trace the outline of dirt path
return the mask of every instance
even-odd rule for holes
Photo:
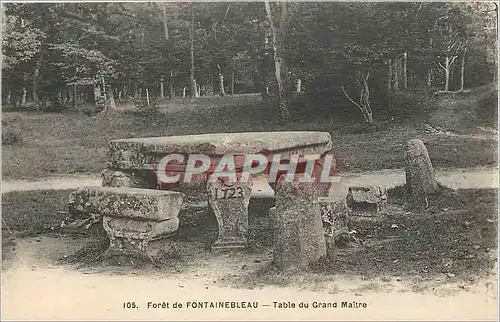
[[[441,183],[451,188],[493,188],[498,187],[498,168],[482,168],[452,169],[436,169],[436,176]],[[2,181],[2,193],[14,191],[41,190],[63,190],[86,186],[101,186],[101,177],[97,174],[95,175],[86,175],[66,177],[44,178],[38,181],[18,180],[10,180]],[[343,173],[341,180],[342,185],[350,186],[367,185],[379,185],[389,187],[404,184],[405,180],[405,174],[403,169],[387,169],[386,170],[358,173]],[[253,189],[254,195],[268,196],[274,194],[267,183],[262,181],[255,181]]]
[[[411,286],[404,281],[364,280],[360,277],[334,276],[334,280],[325,281],[322,285],[316,285],[313,290],[302,281],[304,289],[293,287],[268,287],[255,289],[227,287],[222,280],[224,276],[241,274],[243,265],[247,265],[251,271],[263,263],[255,264],[255,258],[263,255],[250,255],[241,253],[208,255],[181,272],[144,269],[139,270],[119,268],[84,270],[79,271],[68,266],[55,266],[55,260],[66,253],[76,249],[81,245],[81,240],[43,236],[18,240],[17,255],[2,272],[2,320],[43,319],[47,320],[62,319],[114,319],[129,320],[136,319],[163,320],[208,319],[213,320],[256,319],[311,320],[376,319],[383,320],[396,319],[469,320],[474,319],[495,320],[497,316],[497,297],[496,280],[482,280],[466,290],[462,290],[452,283],[436,284],[433,291],[417,293],[411,291]],[[231,301],[258,302],[258,309],[197,308],[187,307],[188,302],[202,302],[206,301]],[[273,308],[273,301],[286,302],[309,302],[309,308]],[[169,308],[147,309],[148,302],[169,302],[171,307],[175,301],[182,303],[184,308]],[[342,301],[366,303],[366,308],[341,308]],[[324,303],[337,302],[338,308],[312,308],[314,301]],[[137,309],[123,309],[124,302],[136,302]]]
[[[43,178],[37,181],[31,180],[6,180],[2,181],[2,193],[5,193],[13,191],[45,190],[63,190],[86,186],[100,186],[102,181],[99,175],[77,175],[73,176],[63,177]]]

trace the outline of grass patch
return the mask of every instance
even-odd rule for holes
[[[20,112],[3,112],[3,120],[10,124],[16,124],[16,130],[22,134],[23,142],[15,145],[4,145],[3,150],[3,177],[11,179],[27,179],[75,173],[97,173],[106,168],[108,142],[112,139],[225,132],[301,130],[306,131],[325,131],[331,134],[335,154],[341,171],[366,171],[404,167],[403,145],[408,139],[419,138],[425,141],[435,167],[471,167],[497,164],[497,140],[492,137],[482,139],[460,136],[433,135],[424,132],[420,122],[427,119],[413,114],[447,112],[436,116],[437,122],[454,121],[459,128],[468,118],[456,119],[454,115],[470,104],[491,106],[491,99],[485,103],[478,103],[484,97],[474,91],[470,94],[456,95],[449,99],[443,97],[438,104],[450,107],[431,110],[429,99],[422,99],[425,106],[417,108],[403,118],[403,113],[374,115],[378,122],[377,126],[369,128],[362,124],[355,108],[345,108],[345,112],[318,116],[314,114],[297,118],[290,123],[284,123],[277,118],[272,110],[263,106],[258,95],[243,95],[220,97],[202,97],[195,100],[177,98],[173,100],[159,100],[157,114],[152,115],[139,113],[131,102],[120,102],[116,113],[90,116],[82,112],[70,111],[54,113]],[[403,92],[402,110],[408,111],[417,94]],[[464,126],[465,131],[472,131],[471,126]],[[431,94],[426,92],[420,94],[426,97]]]
[[[2,125],[2,145],[12,145],[20,143],[22,140],[20,132],[3,122]]]
[[[429,125],[437,126],[456,133],[465,134],[473,132],[476,127],[481,126],[485,126],[497,128],[497,95],[498,95],[496,86],[485,85],[463,92],[456,92],[444,93],[438,96],[436,107],[429,115]]]
[[[334,256],[315,266],[314,270],[318,272],[331,273],[357,274],[368,276],[378,276],[383,273],[396,276],[409,275],[418,275],[429,278],[442,274],[450,273],[459,278],[467,279],[471,276],[486,274],[492,269],[494,263],[489,256],[489,251],[497,248],[497,189],[463,189],[454,191],[446,190],[433,200],[429,201],[429,209],[420,212],[410,211],[402,206],[394,205],[386,214],[378,216],[375,220],[351,220],[351,228],[357,231],[359,238],[365,241],[366,246],[357,251],[340,250]]]
[[[351,277],[360,277],[368,283],[363,287],[371,288],[370,281],[379,280],[385,283],[392,281],[411,281],[422,290],[433,285],[432,281],[440,280],[444,282],[469,282],[490,274],[495,262],[490,253],[497,249],[497,189],[465,189],[452,192],[447,190],[432,202],[428,210],[420,212],[407,209],[395,202],[402,193],[400,187],[390,193],[388,212],[370,217],[352,215],[349,228],[356,230],[358,239],[362,241],[364,246],[353,243],[344,248],[339,248],[329,252],[329,256],[325,257],[305,271],[279,272],[270,264],[248,274],[226,278],[226,283],[254,288],[269,285],[285,286],[316,285],[324,285],[327,281],[334,282],[336,276]]]
[[[10,262],[10,261],[15,255],[16,245],[16,241],[14,236],[2,225],[2,261],[3,263]],[[2,269],[6,268],[5,263],[3,266],[2,264]]]
[[[47,231],[57,231],[66,216],[67,207],[66,203],[70,190],[41,190],[39,191],[11,192],[2,194],[2,217],[9,228],[13,231],[29,234],[35,234]]]

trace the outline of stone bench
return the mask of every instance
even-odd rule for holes
[[[149,243],[154,240],[160,240],[171,235],[177,231],[179,226],[178,216],[184,195],[179,192],[121,187],[90,187],[76,189],[70,194],[68,205],[70,215],[75,218],[89,217],[102,218],[102,225],[110,239],[110,244],[107,255],[120,255],[153,258],[158,256],[159,247],[150,247]]]

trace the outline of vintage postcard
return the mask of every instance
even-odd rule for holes
[[[224,1],[2,1],[2,110],[2,225],[2,320],[306,320],[498,320],[498,2]]]

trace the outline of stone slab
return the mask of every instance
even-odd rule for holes
[[[218,133],[195,135],[159,137],[121,139],[109,141],[109,167],[117,169],[148,169],[153,170],[163,155],[172,153],[189,154],[224,155],[229,154],[240,155],[262,153],[280,153],[284,157],[294,154],[321,154],[330,150],[332,146],[331,138],[329,132],[297,131],[286,131],[282,132],[251,132],[229,133]]]
[[[131,219],[161,221],[177,217],[183,200],[183,194],[178,192],[148,189],[143,189],[124,187],[87,187],[83,188],[78,188],[69,195],[68,207],[71,214],[80,214],[83,216],[90,214],[96,214],[101,216],[133,218]]]

